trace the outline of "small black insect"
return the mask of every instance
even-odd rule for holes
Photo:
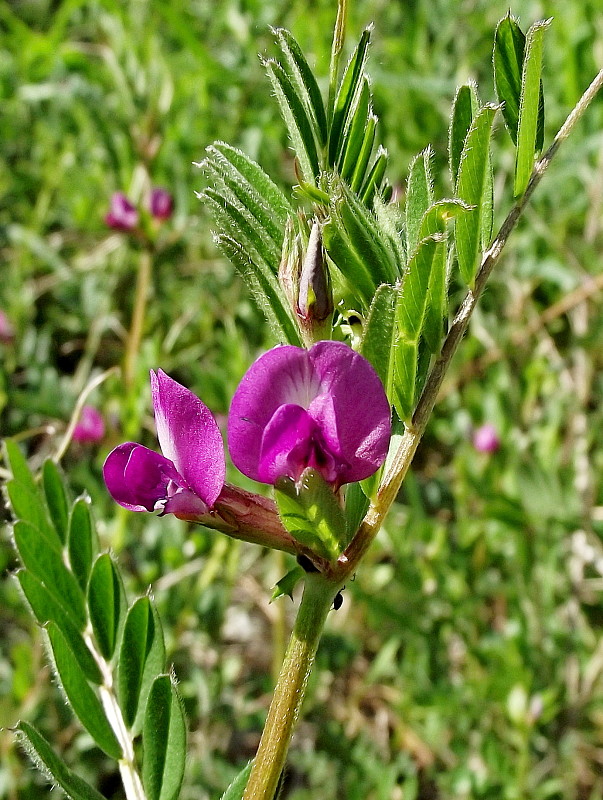
[[[344,599],[342,593],[346,586],[343,586],[341,590],[337,593],[333,601],[333,609],[336,611],[340,609],[343,604]]]

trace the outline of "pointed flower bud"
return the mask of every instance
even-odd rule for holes
[[[325,323],[329,320],[333,312],[333,300],[329,276],[326,263],[326,259],[322,243],[322,235],[320,222],[314,221],[311,231],[299,281],[299,290],[297,306],[297,312],[303,328],[312,342],[319,338]]]
[[[112,195],[110,209],[105,218],[106,224],[111,228],[124,231],[131,230],[136,227],[138,220],[138,211],[123,192],[117,192]]]
[[[233,398],[228,419],[228,445],[233,462],[242,473],[260,482],[275,484],[280,478],[287,477],[297,481],[307,467],[314,468],[335,490],[343,484],[361,480],[373,474],[385,460],[391,431],[389,403],[380,380],[369,362],[342,342],[321,341],[308,350],[288,345],[272,349],[259,358],[245,374]]]

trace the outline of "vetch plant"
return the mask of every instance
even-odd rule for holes
[[[119,446],[108,455],[103,474],[114,499],[130,511],[173,514],[243,540],[286,552],[298,560],[276,587],[275,596],[290,594],[296,582],[303,581],[303,595],[256,757],[223,795],[223,800],[271,800],[275,797],[325,621],[343,585],[356,573],[398,492],[424,432],[441,384],[480,296],[521,213],[556,152],[603,83],[603,72],[597,76],[544,154],[544,94],[541,67],[547,21],[534,23],[525,35],[510,14],[496,28],[493,60],[497,102],[482,104],[472,81],[459,88],[453,101],[449,134],[450,197],[434,197],[432,150],[428,147],[411,162],[404,199],[391,202],[392,188],[386,176],[388,155],[378,143],[378,127],[366,67],[372,27],[366,28],[343,71],[340,67],[346,20],[346,0],[341,0],[335,29],[326,104],[310,66],[291,32],[274,30],[279,57],[264,62],[294,149],[297,182],[290,201],[256,162],[223,141],[212,144],[200,165],[209,184],[199,195],[213,213],[218,247],[233,261],[270,323],[276,345],[252,363],[232,398],[228,422],[228,449],[233,462],[247,477],[274,487],[275,501],[227,484],[223,440],[210,410],[195,395],[160,370],[150,376],[160,454],[132,441]],[[85,501],[70,502],[55,464],[48,460],[37,483],[14,442],[6,442],[6,461],[14,477],[7,488],[15,520],[14,539],[23,567],[17,578],[36,618],[45,627],[57,675],[73,711],[102,750],[119,764],[127,800],[174,800],[179,793],[185,762],[185,727],[175,681],[167,669],[159,619],[148,596],[127,604],[116,564],[108,553],[100,554]],[[501,114],[515,150],[513,205],[497,234],[493,233],[492,137],[497,116]],[[23,721],[16,728],[36,761],[75,800],[97,800],[101,795],[67,767],[35,728]],[[454,309],[449,296],[451,276],[466,287],[465,299]]]

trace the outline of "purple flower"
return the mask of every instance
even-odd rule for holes
[[[274,348],[259,358],[245,374],[233,398],[228,419],[228,443],[232,460],[241,472],[257,481],[272,484],[285,475],[297,481],[305,468],[312,467],[335,489],[346,483],[358,481],[372,475],[386,458],[391,429],[390,407],[380,380],[368,361],[341,342],[321,341],[308,350],[288,345]]]
[[[157,187],[152,190],[149,204],[151,213],[154,218],[161,221],[165,221],[172,215],[173,209],[173,197],[171,193],[165,189]]]
[[[193,394],[159,369],[157,374],[151,371],[151,387],[158,438],[163,456],[139,444],[131,442],[120,445],[109,454],[104,465],[104,478],[108,489],[114,499],[125,508],[135,511],[158,511],[174,514],[183,518],[193,518],[206,514],[212,507],[223,489],[225,476],[225,461],[221,434],[209,409]]]
[[[500,445],[500,439],[497,431],[494,425],[490,423],[486,423],[475,430],[473,434],[473,447],[479,452],[488,453],[492,453],[499,449]]]
[[[73,431],[73,440],[82,443],[97,443],[102,440],[105,432],[104,420],[100,412],[94,406],[86,405],[82,410],[78,422]]]
[[[105,218],[106,224],[113,229],[126,231],[134,228],[138,222],[138,212],[134,205],[130,202],[124,193],[117,192],[112,195],[110,209]]]

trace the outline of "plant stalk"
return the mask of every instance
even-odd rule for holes
[[[294,727],[297,721],[318,645],[327,615],[339,587],[326,579],[319,573],[311,573],[306,576],[303,596],[270,707],[260,743],[242,800],[273,800],[285,762]]]
[[[136,367],[136,361],[141,344],[147,301],[151,280],[152,254],[148,247],[142,251],[139,263],[135,291],[134,305],[130,328],[126,344],[126,351],[124,361],[124,380],[127,391],[131,391],[135,385]]]

